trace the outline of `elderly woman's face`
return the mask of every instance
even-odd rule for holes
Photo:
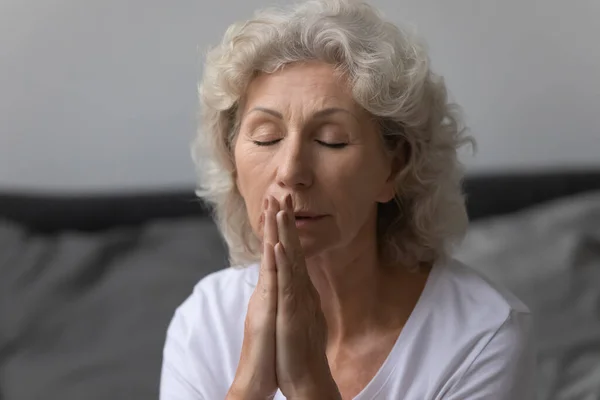
[[[240,131],[235,143],[234,155],[236,164],[238,189],[244,199],[252,228],[258,237],[262,237],[262,212],[264,199],[270,195],[281,201],[288,192],[293,197],[298,230],[303,249],[307,257],[345,246],[351,246],[375,233],[376,202],[387,202],[393,197],[394,191],[389,158],[385,154],[376,125],[369,118],[366,112],[354,102],[347,84],[335,74],[332,66],[322,63],[312,62],[289,65],[278,73],[258,75],[251,83],[247,91],[241,117]]]

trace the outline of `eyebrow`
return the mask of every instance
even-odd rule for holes
[[[358,119],[353,113],[346,109],[342,108],[333,107],[331,108],[326,108],[313,113],[310,119],[315,119],[324,118],[333,114],[341,112],[346,113],[350,115],[358,121]],[[247,115],[253,112],[258,111],[266,113],[271,115],[279,119],[283,119],[283,115],[279,112],[268,108],[258,106],[254,107],[249,111],[245,114]]]

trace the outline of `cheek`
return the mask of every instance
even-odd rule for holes
[[[257,173],[265,168],[265,158],[255,152],[251,151],[248,146],[240,145],[236,147],[234,155],[237,176],[236,183],[241,194],[245,197],[250,195],[260,183],[261,174]]]
[[[236,169],[236,184],[239,191],[244,200],[250,220],[251,224],[256,231],[258,228],[258,219],[262,210],[262,203],[269,184],[268,177],[269,159],[259,152],[251,151],[246,147],[237,145],[234,154]]]
[[[350,198],[363,199],[366,201],[375,201],[375,200],[384,186],[389,174],[389,170],[378,154],[369,154],[372,152],[358,151],[355,154],[347,157],[335,165],[332,163],[323,167],[327,168],[331,168],[331,180],[338,183],[342,191],[346,191],[345,195]]]
[[[370,201],[375,202],[381,201],[382,195],[386,190],[389,185],[388,181],[390,177],[391,169],[391,164],[387,156],[382,150],[375,148],[370,151],[365,157],[363,167],[360,171],[357,172],[357,179],[360,179],[362,185],[365,189],[365,193],[371,196]]]
[[[335,198],[335,207],[338,211],[339,216],[344,224],[360,224],[366,219],[375,204],[381,196],[389,173],[382,162],[361,152],[357,152],[353,157],[349,157],[334,168],[333,163],[324,167],[330,169],[329,178],[330,183],[325,183],[325,187],[330,187],[330,197]]]

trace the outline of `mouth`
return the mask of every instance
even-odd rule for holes
[[[295,213],[295,224],[298,229],[303,229],[315,226],[322,220],[326,218],[326,215],[318,214]]]
[[[294,213],[294,217],[296,222],[306,222],[317,221],[322,219],[326,217],[328,215],[322,214],[318,214],[302,212],[297,212],[299,213]],[[265,220],[264,218],[264,214],[261,214],[259,218],[259,224],[264,224]]]
[[[305,220],[305,221],[321,219],[321,218],[325,217],[325,215],[312,213],[300,212],[299,212],[294,213],[294,214],[296,221],[300,221]]]

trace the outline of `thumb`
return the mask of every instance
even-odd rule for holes
[[[260,266],[258,280],[256,289],[261,300],[266,310],[276,313],[277,303],[277,297],[278,293],[277,288],[277,274],[274,250],[273,245],[265,241],[263,245],[263,255]]]

